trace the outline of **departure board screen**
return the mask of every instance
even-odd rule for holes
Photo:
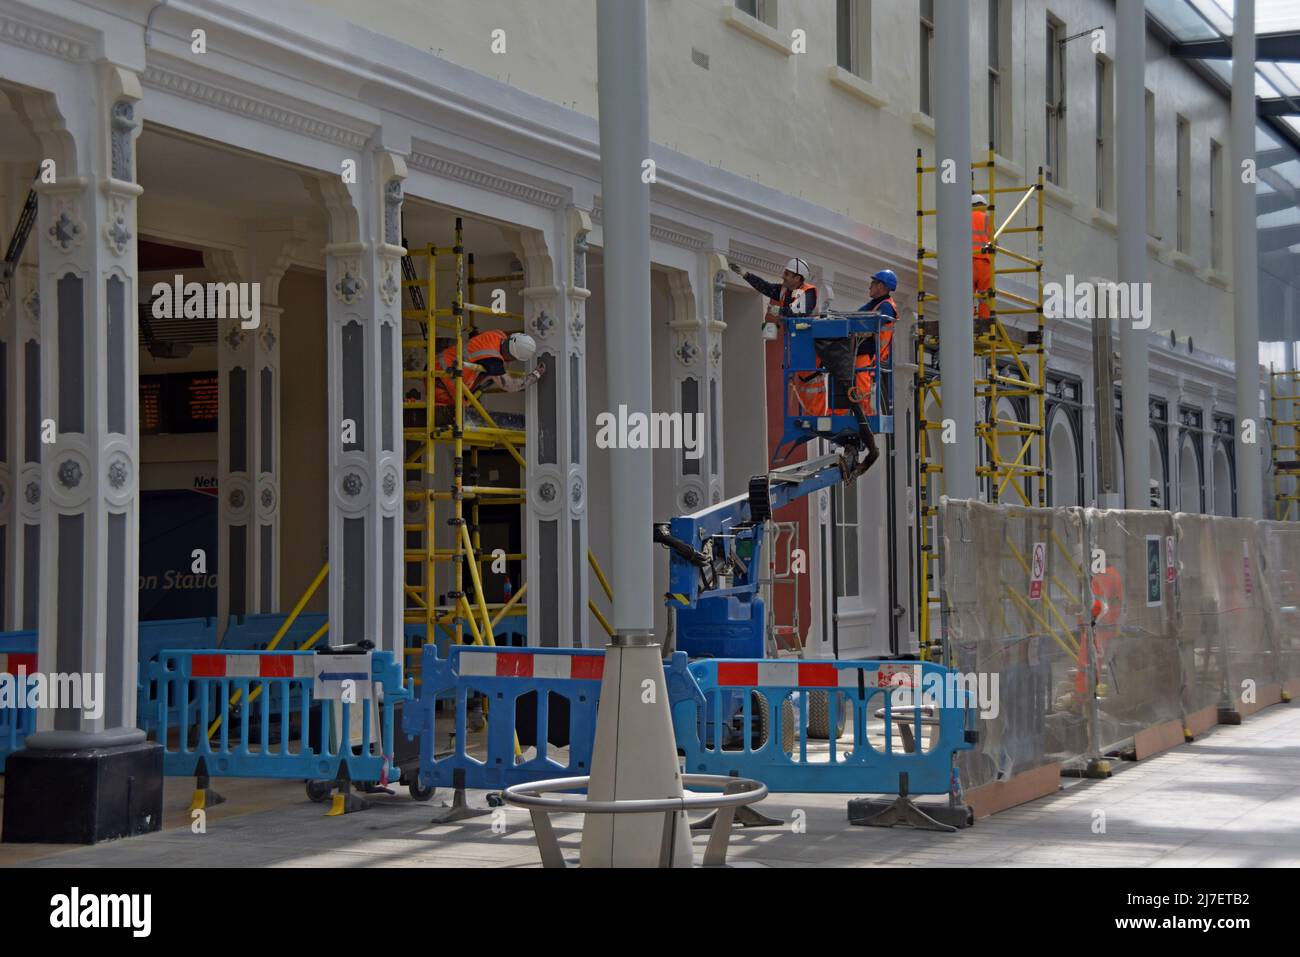
[[[216,372],[198,372],[139,376],[140,426],[141,434],[166,434],[216,432],[218,427],[219,381]]]

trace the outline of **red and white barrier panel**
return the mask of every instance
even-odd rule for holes
[[[864,685],[868,688],[916,687],[920,681],[920,665],[911,663],[875,662],[847,663],[755,660],[757,661],[718,661],[717,666],[717,686],[722,687],[776,687],[789,688],[802,687],[859,688],[859,671],[863,671]]]
[[[317,671],[314,654],[193,654],[191,661],[191,676],[195,678],[215,677],[256,678],[315,678]]]
[[[528,651],[510,651],[476,647],[459,649],[459,673],[463,676],[598,680],[603,678],[604,654],[544,653]]]
[[[29,675],[36,671],[36,653],[0,653],[0,674],[11,674],[17,676],[21,667]]]

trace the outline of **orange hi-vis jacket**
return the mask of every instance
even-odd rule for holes
[[[1094,631],[1096,659],[1098,673],[1107,646],[1112,639],[1118,635],[1123,618],[1124,582],[1115,568],[1108,565],[1105,570],[1091,578],[1091,591],[1093,598],[1092,612],[1095,617]],[[1075,690],[1081,694],[1087,692],[1087,652],[1086,635],[1081,633],[1076,663]]]
[[[818,291],[816,286],[806,281],[795,289],[782,289],[781,298],[769,297],[768,315],[770,319],[784,316],[796,316],[808,314],[816,304]],[[801,304],[802,308],[797,311],[795,307]],[[802,294],[802,301],[798,297]]]
[[[479,365],[494,359],[504,364],[503,346],[509,334],[503,331],[493,330],[480,333],[469,339],[465,346],[462,356],[462,363]],[[436,405],[450,405],[454,403],[450,381],[439,379],[435,388]],[[451,369],[455,362],[456,345],[445,348],[438,356],[437,363],[439,369],[445,371]],[[473,391],[483,374],[477,370],[464,369],[463,376],[466,387]]]
[[[880,345],[878,358],[866,353],[856,355],[854,388],[850,398],[858,403],[866,415],[874,415],[874,386],[878,363],[887,364],[892,353],[893,322],[888,322],[882,328],[879,335]],[[817,416],[828,415],[829,375],[824,372],[796,374],[793,383],[796,398],[806,414]],[[897,308],[891,296],[883,301],[891,306],[897,315]],[[847,410],[837,410],[832,414],[843,415],[852,414]]]
[[[972,256],[976,257],[987,258],[988,254],[984,251],[984,247],[992,242],[991,217],[987,210],[972,209],[971,213],[972,231]]]

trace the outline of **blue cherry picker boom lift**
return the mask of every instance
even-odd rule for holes
[[[694,658],[776,658],[778,649],[769,646],[762,586],[766,526],[775,511],[810,494],[852,481],[861,440],[858,418],[845,409],[828,408],[823,415],[810,413],[796,398],[796,385],[805,385],[818,375],[830,376],[817,362],[817,340],[849,339],[854,356],[867,336],[878,337],[888,318],[876,312],[828,313],[823,316],[783,317],[783,432],[766,472],[751,478],[746,493],[656,526],[654,539],[670,551],[669,589],[665,599],[673,624],[674,646]],[[873,393],[866,404],[866,421],[873,435],[893,435],[891,359],[880,366],[877,358],[858,357],[854,368],[873,372]],[[795,449],[818,438],[845,449],[845,453],[830,452],[793,464],[784,464]],[[728,710],[734,725],[742,704],[738,698]],[[824,381],[826,396],[834,395],[833,383]],[[863,401],[862,395],[849,395],[850,400]]]

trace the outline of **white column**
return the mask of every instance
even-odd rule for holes
[[[329,592],[330,644],[372,640],[377,649],[393,651],[402,661],[402,424],[400,390],[400,260],[405,251],[400,244],[400,212],[406,168],[403,158],[389,151],[376,151],[357,159],[358,183],[345,185],[338,177],[322,174],[314,183],[329,212],[330,234],[326,248],[327,318],[327,415],[330,457]]]
[[[587,608],[589,592],[587,566],[588,538],[586,444],[585,331],[587,237],[592,225],[588,212],[572,207],[559,211],[549,235],[531,229],[520,234],[525,275],[524,300],[525,331],[538,341],[536,361],[546,364],[546,374],[526,392],[526,480],[528,507],[526,538],[526,567],[529,645],[547,647],[586,646],[594,626]]]
[[[1144,75],[1145,71],[1146,37],[1143,0],[1118,0],[1116,35],[1116,138],[1118,242],[1117,279],[1126,283],[1144,283],[1146,278],[1146,116]],[[1122,383],[1124,482],[1126,508],[1148,509],[1150,472],[1148,436],[1149,406],[1146,330],[1135,328],[1132,316],[1118,316]]]
[[[1234,15],[1234,33],[1232,43],[1231,149],[1232,154],[1234,329],[1237,431],[1234,443],[1238,501],[1237,516],[1263,519],[1262,458],[1264,447],[1260,414],[1260,400],[1256,190],[1255,177],[1242,175],[1247,163],[1254,164],[1256,127],[1255,70],[1256,38],[1254,0],[1237,0]],[[1249,444],[1242,441],[1244,421],[1254,421],[1255,442]]]
[[[642,164],[649,155],[649,95],[645,39],[646,9],[642,0],[620,9],[618,3],[601,0],[597,22],[605,288],[606,368],[610,408],[649,413],[652,404],[651,375],[649,188],[641,179]],[[648,635],[653,631],[654,617],[652,524],[653,520],[652,457],[651,449],[611,449],[612,584],[615,595],[612,624],[618,636]]]
[[[956,441],[944,449],[944,485],[947,496],[964,499],[977,497],[974,371],[973,287],[970,242],[971,132],[970,107],[970,10],[965,0],[935,0],[936,22],[934,80],[936,114],[937,216],[940,316],[940,355],[943,416],[954,421]]]
[[[38,716],[38,734],[28,739],[29,747],[75,747],[89,734],[124,743],[143,738],[136,730],[137,583],[138,555],[138,461],[136,204],[142,189],[135,182],[134,140],[140,129],[133,110],[142,93],[135,73],[105,64],[92,71],[75,101],[57,105],[67,111],[61,118],[43,94],[24,96],[27,114],[47,151],[58,161],[56,182],[39,185],[39,217],[33,240],[40,243],[41,379],[42,414],[56,436],[42,452],[41,574],[39,660],[43,671],[103,674],[106,705],[98,718],[76,709],[42,710]]]

